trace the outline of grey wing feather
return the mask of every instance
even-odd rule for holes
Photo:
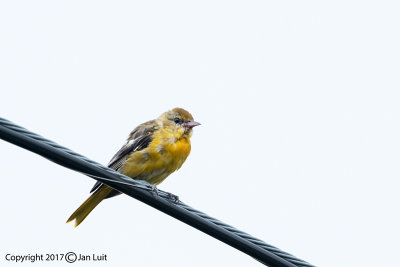
[[[147,134],[139,137],[126,143],[117,153],[111,160],[108,165],[108,167],[117,170],[123,165],[123,163],[128,155],[135,151],[139,151],[147,147],[149,143],[150,143],[152,139],[152,135],[151,134]]]
[[[152,142],[153,133],[155,130],[154,121],[150,121],[140,125],[132,131],[128,138],[127,142],[125,144],[114,156],[109,162],[108,167],[118,171],[121,166],[122,166],[126,159],[132,152],[139,151],[147,147]],[[91,193],[95,191],[102,186],[102,182],[96,182],[90,192]],[[118,191],[114,191],[107,198],[120,194]]]

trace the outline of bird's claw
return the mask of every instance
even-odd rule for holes
[[[167,192],[167,199],[173,202],[174,203],[178,203],[179,201],[179,196],[175,195],[171,193]]]
[[[177,203],[179,202],[179,198],[178,196],[168,192],[160,190],[154,185],[150,184],[148,184],[149,190],[150,192],[155,194],[157,198],[158,197],[161,195],[161,196],[166,198],[167,200],[171,201],[176,204]]]

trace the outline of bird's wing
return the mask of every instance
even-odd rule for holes
[[[126,159],[132,152],[139,151],[147,147],[152,142],[153,134],[156,129],[156,125],[154,119],[153,121],[149,121],[140,125],[133,130],[130,134],[126,142],[118,152],[114,156],[109,162],[108,167],[118,171],[119,169],[124,163]],[[97,190],[103,184],[100,182],[96,182],[90,192],[91,193]],[[114,194],[109,196],[109,197],[120,194],[116,191]]]

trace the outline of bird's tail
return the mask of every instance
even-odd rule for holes
[[[75,220],[75,227],[77,227],[89,214],[113,189],[107,186],[104,185],[96,191],[82,204],[80,206],[69,218],[66,223],[72,222],[71,221]]]

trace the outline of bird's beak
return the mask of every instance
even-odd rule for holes
[[[184,122],[183,125],[184,127],[188,128],[192,128],[196,126],[201,125],[200,123],[193,121],[186,121],[188,122]]]

